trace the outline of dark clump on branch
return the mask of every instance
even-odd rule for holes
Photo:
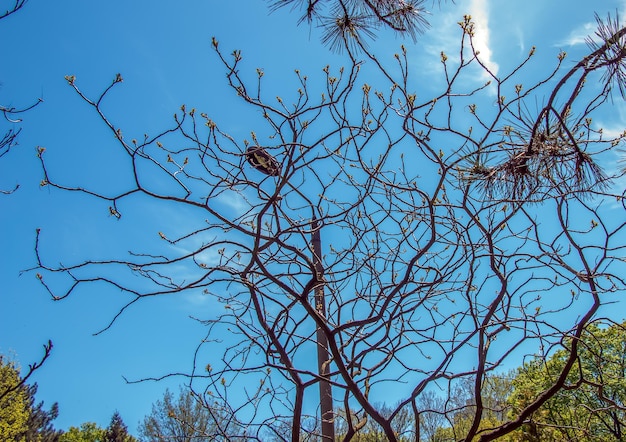
[[[608,16],[605,23],[596,13],[596,19],[598,27],[595,33],[595,38],[589,37],[585,40],[595,56],[590,63],[593,68],[603,67],[606,69],[603,76],[603,82],[610,87],[616,83],[622,98],[626,98],[626,62],[623,55],[626,51],[626,36],[620,24],[619,16],[616,10],[614,17]]]
[[[277,160],[262,148],[258,146],[249,146],[246,151],[246,156],[249,163],[256,169],[265,174],[272,176],[278,176],[280,173],[280,165]]]
[[[376,35],[374,31],[381,28],[390,29],[404,36],[409,36],[415,41],[418,35],[422,34],[429,24],[426,18],[427,11],[423,8],[424,0],[335,0],[331,1],[315,0],[276,0],[271,2],[274,9],[290,5],[298,9],[304,10],[304,14],[300,17],[300,21],[312,22],[314,18],[323,29],[322,42],[334,51],[339,52],[346,46],[354,49],[366,44],[363,36],[373,40]]]
[[[525,147],[513,152],[501,163],[491,167],[480,164],[474,165],[470,168],[464,170],[464,177],[467,181],[480,183],[488,199],[499,198],[515,201],[541,201],[546,194],[555,191],[561,193],[583,193],[605,188],[608,183],[606,175],[589,154],[573,148],[571,145],[561,144],[551,146],[547,144],[542,143]]]
[[[590,144],[587,140],[588,133],[593,130],[589,127],[590,121],[572,118],[567,107],[560,113],[552,107],[546,105],[537,117],[522,116],[518,122],[518,127],[506,126],[502,131],[502,141],[489,150],[467,155],[466,161],[472,163],[467,167],[461,168],[461,179],[469,183],[477,183],[483,190],[487,199],[503,199],[513,201],[540,202],[548,195],[574,193],[582,195],[606,189],[609,180],[603,170],[586,151]],[[492,165],[487,165],[487,158],[491,159]]]

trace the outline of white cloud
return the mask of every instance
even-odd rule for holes
[[[620,100],[616,100],[612,105],[612,111],[609,115],[604,115],[600,118],[594,119],[594,128],[597,130],[602,129],[604,138],[609,139],[616,138],[623,134],[626,129],[626,110],[626,104]]]
[[[200,306],[204,306],[211,303],[215,301],[214,297],[210,296],[210,291],[209,293],[205,293],[198,290],[193,291],[184,293],[184,300],[188,303],[182,308],[192,308],[195,312],[195,308]]]
[[[602,128],[604,139],[614,139],[619,137],[626,131],[626,127],[624,125],[615,124],[611,125],[598,125],[599,128]]]
[[[555,46],[560,47],[569,46],[573,46],[585,43],[587,38],[594,35],[597,26],[595,21],[593,22],[588,22],[581,25],[572,30],[568,36],[562,41],[558,42]]]
[[[474,29],[475,31],[473,41],[475,49],[479,53],[478,57],[483,64],[490,70],[492,74],[497,75],[500,66],[493,60],[490,44],[489,14],[487,0],[471,0],[469,8],[470,10],[470,14],[475,24]],[[486,72],[483,76],[487,76]]]
[[[250,204],[246,202],[242,195],[240,193],[233,191],[226,191],[220,194],[214,199],[224,205],[228,207],[234,211],[233,217],[237,217],[245,213],[250,208]]]
[[[449,56],[449,65],[455,64],[462,32],[458,24],[463,21],[464,15],[470,15],[474,24],[474,34],[473,41],[476,51],[480,53],[477,58],[496,76],[499,70],[499,65],[493,60],[493,52],[490,45],[490,33],[488,0],[472,0],[468,3],[447,4],[431,16],[431,30],[422,44],[425,50],[425,57],[419,61],[421,71],[428,75],[435,76],[440,74],[442,69],[440,59],[440,53],[443,52]],[[481,72],[476,78],[481,82],[492,80],[490,76],[480,68]]]
[[[575,45],[585,44],[588,38],[597,39],[597,37],[595,33],[598,27],[597,21],[593,20],[584,23],[578,26],[570,32],[568,36],[562,41],[558,42],[556,46],[562,47],[567,46],[577,46]],[[624,23],[624,19],[626,16],[626,0],[623,0],[620,4],[620,8],[608,9],[607,13],[611,16],[611,20],[615,18],[615,13],[617,10],[622,26]],[[606,19],[607,15],[598,11],[598,15],[602,20]]]

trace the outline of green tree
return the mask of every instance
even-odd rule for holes
[[[62,431],[56,430],[53,425],[52,421],[56,419],[59,412],[58,403],[53,403],[49,410],[45,410],[43,401],[36,404],[35,397],[37,390],[37,384],[26,387],[29,403],[29,417],[27,423],[27,430],[25,436],[27,442],[58,442]]]
[[[53,343],[49,342],[44,348],[44,356],[40,361],[29,365],[28,370],[23,377],[15,362],[7,360],[4,356],[0,355],[0,440],[15,440],[29,442],[57,442],[61,432],[54,429],[52,422],[58,415],[58,404],[54,403],[48,412],[43,407],[43,401],[36,404],[35,397],[37,390],[37,384],[28,385],[27,380],[44,362],[49,357]]]
[[[241,427],[235,419],[233,413],[225,405],[221,405],[214,401],[207,402],[202,400],[189,389],[180,387],[178,396],[174,397],[173,393],[168,389],[164,394],[163,399],[153,404],[151,413],[145,417],[139,428],[140,440],[146,442],[197,442],[221,440],[228,440],[229,436],[238,435],[245,438],[245,429]]]
[[[29,395],[27,389],[21,383],[20,371],[14,362],[7,360],[5,356],[0,355],[0,399],[0,440],[7,441],[26,442],[26,435],[28,428],[28,424],[30,413]]]
[[[115,411],[112,417],[109,425],[105,432],[103,442],[134,442],[137,440],[128,433],[127,427],[118,411]]]
[[[91,422],[87,422],[80,425],[80,427],[70,427],[68,431],[64,433],[60,436],[59,442],[104,442],[106,430],[100,427],[95,423]]]
[[[437,442],[449,442],[461,440],[478,440],[480,436],[498,427],[507,421],[511,406],[507,402],[512,390],[512,373],[497,374],[488,375],[480,384],[480,394],[475,394],[476,382],[474,378],[462,378],[451,384],[450,389],[451,393],[444,404],[442,404],[438,411],[447,420],[447,424],[443,425],[440,419],[438,427],[430,431],[428,441]],[[476,436],[468,436],[476,421],[478,421]]]
[[[385,440],[386,436],[384,431],[378,423],[372,419],[362,410],[353,410],[348,417],[343,409],[337,409],[334,413],[336,417],[336,433],[339,440],[349,440],[357,442],[374,442]],[[406,408],[400,408],[398,412],[394,415],[392,421],[396,438],[400,442],[406,442],[415,440],[416,431],[415,418],[413,414]],[[394,411],[396,407],[384,404],[377,404],[376,408],[379,413],[389,419]]]
[[[528,441],[553,440],[584,441],[595,441],[599,442],[624,440],[626,433],[626,323],[612,325],[608,327],[595,323],[588,326],[580,339],[578,357],[565,378],[559,379],[571,351],[572,339],[568,340],[547,359],[537,357],[520,368],[513,382],[514,389],[509,400],[514,413],[553,387],[557,382],[562,383],[562,388],[531,415],[527,423],[517,432],[518,440]]]

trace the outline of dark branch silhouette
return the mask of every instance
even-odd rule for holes
[[[22,376],[20,381],[16,384],[10,386],[0,393],[0,401],[7,395],[21,388],[23,388],[30,377],[36,370],[40,368],[50,355],[53,347],[52,341],[49,340],[47,344],[44,344],[44,354],[40,361],[30,364],[26,375]]]
[[[625,29],[616,27],[616,21],[599,22],[600,38],[587,56],[566,69],[564,52],[556,56],[555,65],[531,85],[520,80],[533,66],[534,49],[509,72],[497,76],[481,63],[474,45],[474,24],[469,16],[460,21],[460,49],[456,57],[441,53],[441,83],[435,95],[423,97],[415,91],[417,77],[405,47],[389,57],[377,56],[366,46],[355,4],[390,26],[402,27],[387,6],[422,2],[335,2],[347,16],[335,15],[330,45],[341,45],[347,55],[344,68],[321,68],[322,86],[312,86],[301,71],[294,72],[298,87],[289,100],[266,88],[261,69],[252,81],[237,49],[228,56],[215,38],[212,43],[235,95],[260,115],[246,139],[230,135],[210,115],[182,106],[170,127],[155,135],[132,138],[101,108],[110,90],[122,82],[120,74],[96,99],[85,96],[72,75],[66,81],[112,133],[114,147],[124,155],[128,173],[124,189],[104,191],[91,188],[90,183],[66,184],[44,160],[55,151],[39,149],[44,186],[90,196],[105,203],[123,228],[123,202],[139,198],[187,209],[191,226],[185,234],[173,235],[167,223],[154,228],[155,247],[105,259],[94,257],[57,266],[42,230],[36,237],[37,277],[56,301],[99,283],[125,295],[127,300],[107,328],[130,306],[167,294],[202,293],[211,298],[211,308],[196,314],[207,331],[194,356],[194,365],[184,375],[197,396],[219,401],[252,440],[312,440],[328,436],[330,423],[347,442],[372,427],[383,440],[417,440],[438,422],[464,416],[466,424],[455,439],[491,441],[516,430],[562,388],[579,355],[579,340],[600,309],[625,288],[624,190],[618,186],[625,173],[607,165],[625,135],[610,136],[592,123],[594,116],[611,104],[611,90],[624,90]],[[551,383],[514,414],[506,414],[489,397],[504,366],[517,366],[526,355],[546,360],[557,349],[566,352],[565,362]],[[325,383],[330,386],[335,409],[328,420],[327,408],[310,408]],[[324,2],[312,1],[299,2],[307,19],[315,17]],[[401,398],[393,405],[378,406],[392,395]],[[365,83],[369,74],[378,77],[376,86]],[[492,80],[477,85],[477,72]],[[483,109],[477,103],[486,100],[495,104]],[[455,400],[459,388],[469,397]]]

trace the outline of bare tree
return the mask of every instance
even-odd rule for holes
[[[416,427],[418,431],[415,440],[422,440],[428,442],[437,442],[436,438],[438,429],[442,428],[445,423],[445,411],[444,413],[446,399],[432,390],[422,392],[416,405],[419,412],[419,423]]]
[[[13,125],[20,123],[22,120],[18,116],[18,114],[24,113],[38,105],[43,100],[39,99],[37,102],[27,107],[23,108],[8,107],[0,105],[0,112],[3,116],[5,121]],[[4,133],[0,139],[0,158],[4,157],[17,143],[17,138],[21,130],[11,127]],[[2,193],[10,193],[13,191],[2,191]]]
[[[441,54],[443,83],[440,92],[423,100],[413,89],[416,82],[405,48],[389,58],[377,57],[354,31],[338,39],[347,55],[344,68],[323,67],[323,86],[311,86],[307,76],[296,70],[299,87],[289,101],[265,89],[262,69],[250,80],[238,49],[228,56],[215,39],[212,44],[226,71],[227,82],[239,98],[263,117],[246,140],[235,139],[208,115],[183,106],[171,128],[133,140],[101,109],[108,92],[123,81],[120,75],[95,99],[84,94],[72,75],[66,80],[110,129],[127,162],[128,186],[121,191],[101,192],[84,183],[67,185],[46,166],[44,148],[39,149],[45,186],[86,194],[107,202],[110,214],[122,220],[124,201],[142,197],[187,209],[198,227],[175,237],[163,225],[157,250],[136,250],[114,259],[93,258],[61,266],[51,265],[43,234],[37,232],[38,277],[54,299],[62,299],[94,283],[107,284],[130,297],[125,308],[151,297],[183,292],[204,292],[223,305],[223,312],[198,314],[208,333],[198,347],[189,381],[197,394],[220,399],[246,428],[245,438],[262,440],[269,434],[280,440],[330,439],[317,417],[333,427],[333,418],[304,406],[308,397],[319,398],[319,384],[330,384],[334,406],[341,408],[343,440],[356,440],[369,421],[391,442],[407,436],[395,425],[408,409],[416,423],[424,413],[432,413],[427,400],[431,390],[451,393],[454,385],[468,385],[471,415],[461,440],[494,440],[520,427],[528,416],[561,389],[578,353],[578,338],[611,294],[624,289],[624,191],[618,184],[625,172],[612,166],[623,135],[612,137],[593,125],[593,118],[625,84],[626,31],[616,19],[600,20],[588,55],[566,70],[560,53],[553,68],[531,85],[519,80],[533,65],[534,48],[512,71],[496,76],[476,55],[472,17],[462,19],[458,55]],[[482,419],[494,406],[484,396],[484,382],[506,365],[518,366],[524,353],[546,357],[557,348],[568,353],[561,374],[522,409],[493,426]],[[401,401],[383,413],[375,404],[390,399],[389,389],[402,384]],[[491,79],[482,86],[468,86],[478,70]],[[486,97],[495,97],[495,105],[484,109],[476,104]],[[369,85],[360,78],[375,74],[381,83]],[[328,352],[320,371],[314,356]],[[64,274],[67,285],[63,286],[50,272]]]
[[[145,417],[139,428],[142,440],[148,442],[174,441],[173,442],[230,440],[231,434],[235,440],[242,440],[236,436],[243,430],[237,427],[237,422],[232,420],[232,416],[227,406],[223,406],[212,400],[208,402],[195,397],[192,392],[184,388],[180,388],[177,396],[167,389],[162,399],[153,404],[151,413]]]

